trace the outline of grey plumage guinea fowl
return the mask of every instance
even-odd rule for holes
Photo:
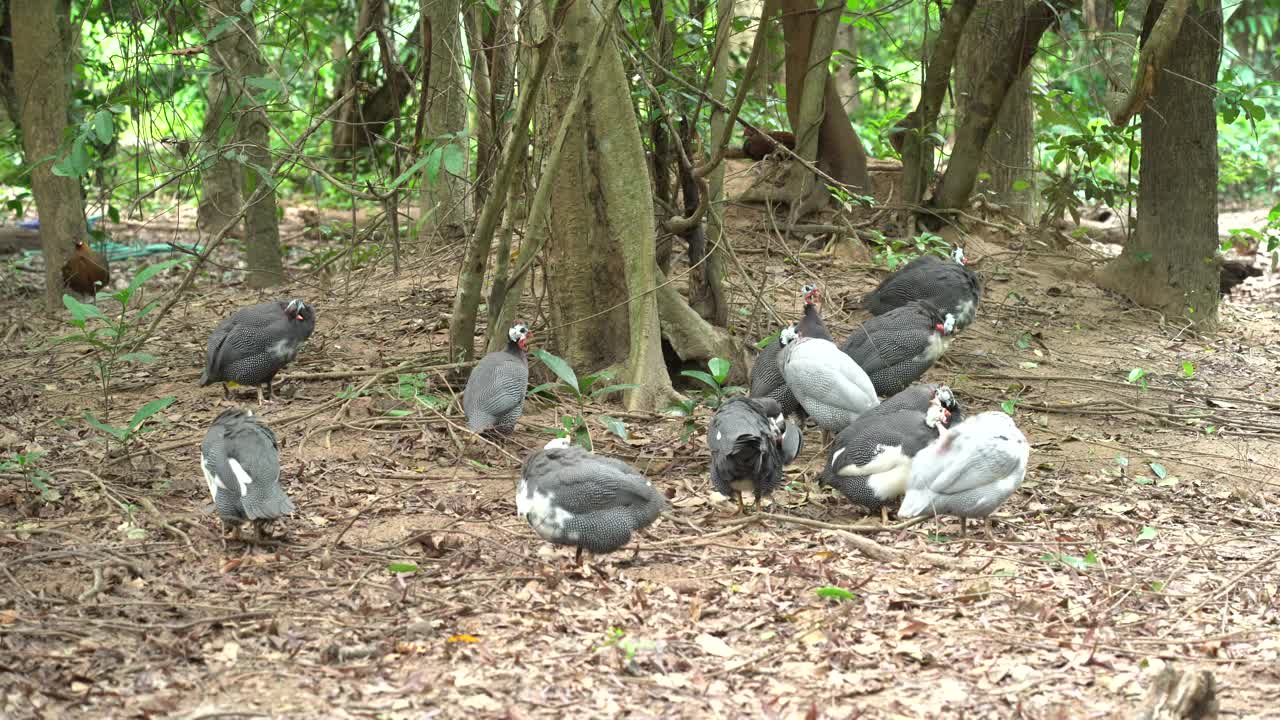
[[[771,398],[734,397],[726,401],[719,407],[709,423],[707,442],[711,453],[710,474],[713,487],[722,495],[736,498],[740,512],[745,512],[742,495],[749,491],[753,493],[756,507],[782,483],[783,467],[788,461],[783,445],[787,423],[780,404]]]
[[[913,410],[925,414],[936,397],[943,408],[949,412],[948,426],[957,424],[964,419],[963,409],[951,388],[945,385],[926,383],[916,383],[884,400],[867,414],[891,413],[906,410]]]
[[[803,410],[785,382],[777,362],[781,346],[779,339],[775,339],[761,350],[752,369],[750,380],[749,396],[755,398],[771,398],[779,402],[785,415],[789,417],[802,414]],[[813,284],[805,284],[802,289],[802,296],[804,304],[802,318],[800,322],[800,333],[810,337],[820,337],[828,340],[832,340],[821,318],[821,308],[822,296],[819,288]]]
[[[871,318],[853,331],[842,348],[868,375],[879,395],[890,396],[904,389],[924,374],[948,348],[955,325],[955,317],[927,301],[915,301]]]
[[[779,363],[787,383],[803,408],[825,432],[838,433],[844,429],[858,416],[877,406],[880,402],[870,379],[858,365],[829,340],[798,336],[796,326],[784,330],[780,338],[783,347]]]
[[[920,256],[883,280],[878,287],[863,298],[861,307],[873,315],[881,315],[916,300],[927,300],[955,317],[955,331],[960,331],[973,322],[981,296],[977,275],[966,267],[967,262],[962,248],[956,247],[949,261],[930,254]]]
[[[314,331],[316,319],[313,307],[299,299],[286,301],[267,302],[241,309],[221,321],[215,328],[208,341],[206,366],[199,382],[201,387],[217,382],[224,382],[224,396],[230,397],[229,383],[250,386],[266,385],[268,399],[273,397],[272,383],[276,374],[295,358],[300,347]],[[257,387],[259,404],[262,400],[261,387]]]
[[[910,408],[887,413],[874,411],[860,417],[835,438],[821,481],[840,491],[850,501],[882,516],[882,522],[887,523],[888,508],[906,493],[914,457],[934,440],[949,422],[949,414],[935,396],[925,413]]]
[[[1029,459],[1029,445],[1025,436],[1006,413],[999,411],[979,413],[942,432],[938,438],[918,453],[912,467],[911,476],[899,512],[899,517],[912,517],[925,514],[958,516],[961,520],[961,533],[965,535],[967,518],[983,518],[987,538],[991,537],[989,515],[1018,488],[1024,479]]]
[[[467,381],[463,395],[463,406],[469,428],[478,433],[493,430],[503,433],[511,433],[522,414],[528,385],[528,371],[527,348],[532,336],[526,322],[516,322],[509,330],[507,347],[503,350],[488,353],[477,364]]]
[[[517,511],[544,540],[557,544],[577,547],[575,559],[580,564],[583,550],[596,554],[613,552],[629,543],[633,533],[651,525],[661,512],[669,508],[668,500],[639,472],[625,463],[572,446],[566,438],[558,438],[550,441],[525,462],[517,489]]]
[[[208,430],[201,447],[201,467],[217,512],[225,527],[231,529],[237,534],[244,521],[251,521],[259,538],[263,535],[265,524],[293,512],[295,507],[279,483],[280,471],[277,442],[274,433],[247,410],[232,408],[220,413]]]

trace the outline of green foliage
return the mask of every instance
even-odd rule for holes
[[[924,254],[933,254],[947,259],[952,251],[952,246],[938,235],[926,232],[908,239],[888,238],[877,231],[871,231],[869,241],[872,251],[872,261],[894,270]]]
[[[590,430],[584,413],[586,402],[600,399],[610,394],[638,388],[636,384],[606,384],[617,374],[612,369],[579,377],[565,360],[539,347],[529,354],[541,362],[558,378],[558,382],[544,383],[529,390],[530,395],[554,395],[557,391],[570,393],[576,399],[577,413],[562,415],[560,428],[552,430],[560,437],[570,437],[577,444],[589,450],[593,448]],[[625,424],[620,420],[605,415],[604,425],[606,429],[624,439],[627,437]]]
[[[129,421],[124,426],[116,426],[98,418],[91,412],[85,411],[84,418],[89,425],[100,432],[118,441],[123,447],[127,447],[144,432],[144,426],[147,421],[176,401],[175,397],[170,396],[149,401],[137,409]]]
[[[13,472],[23,475],[40,494],[42,499],[47,503],[56,502],[61,499],[61,492],[49,484],[53,480],[53,476],[46,470],[38,466],[38,462],[46,453],[38,451],[31,451],[23,453],[13,453],[6,458],[0,460],[0,472]]]
[[[396,399],[409,404],[411,408],[400,408],[388,410],[386,414],[392,417],[402,417],[414,414],[417,410],[422,409],[439,412],[448,406],[448,401],[442,397],[430,391],[432,387],[426,373],[398,374],[396,384],[393,389],[383,391]],[[350,385],[345,392],[350,397]]]
[[[680,438],[680,443],[684,445],[699,429],[695,415],[700,403],[698,395],[690,394],[690,396],[679,400],[674,404],[663,410],[669,414],[682,418]]]
[[[1130,384],[1137,384],[1143,391],[1147,390],[1147,379],[1148,373],[1144,368],[1138,367],[1134,367],[1129,373],[1126,378],[1126,382]]]
[[[681,376],[687,377],[697,380],[707,386],[706,390],[696,393],[702,397],[702,402],[712,409],[718,408],[728,396],[746,393],[746,388],[739,386],[726,386],[732,365],[730,361],[722,358],[711,358],[708,363],[708,372],[696,370],[689,370],[681,371]]]
[[[1100,559],[1094,551],[1089,551],[1082,557],[1072,555],[1065,553],[1055,553],[1051,552],[1042,554],[1039,559],[1051,566],[1066,566],[1080,572],[1086,571],[1099,565]]]
[[[855,594],[845,589],[834,586],[824,586],[815,590],[815,594],[823,598],[839,601],[850,601],[856,598]]]

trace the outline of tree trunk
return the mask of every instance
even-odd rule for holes
[[[540,181],[552,184],[550,223],[557,230],[549,236],[547,270],[552,324],[561,329],[556,339],[560,354],[577,369],[596,369],[626,361],[627,381],[641,386],[626,395],[629,409],[655,409],[673,394],[662,354],[656,287],[655,229],[648,177],[633,170],[646,164],[623,64],[611,40],[602,49],[598,64],[587,78],[585,110],[573,119],[557,173]],[[574,3],[569,9],[558,49],[559,64],[546,89],[543,115],[549,119],[563,114],[590,43],[604,20],[590,3]]]
[[[438,247],[461,239],[465,234],[467,187],[467,93],[464,81],[460,18],[461,0],[419,0],[425,28],[430,37],[430,71],[424,101],[427,105],[427,134],[441,161],[431,160],[423,170],[422,183],[422,218],[419,237],[425,247]],[[462,168],[455,175],[446,165],[455,166],[460,155]]]
[[[775,85],[785,77],[785,53],[783,40],[778,35],[778,26],[774,21],[780,12],[780,0],[764,0],[758,3],[761,7],[759,23],[756,27],[756,32],[766,34],[753,81],[756,96],[763,99],[776,97]]]
[[[1035,144],[1034,119],[1030,90],[1032,73],[1029,65],[1006,92],[989,139],[985,145],[979,172],[989,176],[983,185],[999,204],[1009,207],[1012,213],[1026,223],[1035,220]],[[1027,0],[982,0],[973,12],[961,35],[957,58],[956,100],[957,116],[962,120],[969,111],[985,69],[998,59],[1000,39],[1010,37],[1018,30]]]
[[[1040,39],[1066,9],[1078,4],[1083,0],[1063,0],[1057,3],[1039,2],[1027,4],[1019,22],[1012,23],[1013,32],[998,44],[999,49],[975,86],[970,98],[967,115],[961,119],[956,131],[953,151],[946,171],[930,204],[937,208],[953,209],[963,207],[968,201],[978,174],[986,143],[1008,90],[1022,75],[1037,50]]]
[[[201,195],[197,212],[197,228],[203,234],[217,234],[231,219],[238,219],[242,200],[241,183],[241,168],[238,162],[223,155],[234,144],[236,124],[232,111],[235,94],[228,84],[226,72],[209,73],[205,92],[207,104],[202,131],[202,146],[207,149],[201,177]],[[235,41],[235,34],[225,32],[213,43],[223,54],[229,56]],[[220,15],[210,11],[209,17],[216,20]]]
[[[706,223],[707,257],[704,276],[714,302],[709,313],[699,313],[703,318],[720,327],[728,325],[728,304],[724,296],[723,283],[728,254],[723,223],[723,195],[725,168],[724,162],[719,162],[707,178],[708,188]],[[724,103],[729,71],[729,42],[733,24],[734,0],[718,0],[717,13],[717,47],[721,49],[713,65],[710,92],[714,100]],[[720,148],[730,130],[725,112],[714,105],[710,120],[711,141],[709,147],[713,149]],[[695,164],[701,164],[702,160],[695,159]]]
[[[215,0],[206,6],[213,22],[229,17],[237,18],[236,26],[227,30],[222,37],[229,39],[225,45],[220,40],[213,46],[212,59],[220,68],[230,94],[224,106],[234,108],[237,116],[235,138],[245,159],[240,164],[240,181],[244,199],[256,198],[244,214],[247,273],[247,283],[253,288],[267,288],[284,281],[277,215],[275,180],[269,173],[273,163],[270,150],[269,125],[264,107],[267,101],[256,96],[253,88],[245,84],[245,78],[260,77],[266,73],[258,45],[256,28],[252,16],[241,12],[240,0]]]
[[[835,81],[837,92],[841,99],[842,108],[846,114],[852,114],[858,111],[860,107],[859,93],[860,89],[858,75],[855,70],[858,53],[858,40],[856,28],[853,23],[841,22],[837,29],[835,48],[838,54]]]
[[[16,127],[21,127],[21,111],[15,84],[14,71],[12,20],[9,10],[10,0],[0,0],[0,101],[10,122]]]
[[[812,81],[823,91],[823,113],[819,131],[816,156],[818,167],[836,180],[850,186],[856,191],[867,192],[870,186],[867,170],[867,159],[863,147],[842,107],[833,79],[826,70],[830,54],[830,42],[834,42],[834,24],[828,28],[831,33],[824,59],[815,65],[811,64],[815,24],[819,12],[810,0],[781,0],[786,56],[787,111],[793,130],[797,136],[797,150],[802,141],[799,125],[804,88]],[[840,14],[832,1],[823,5],[823,23],[838,23]],[[807,80],[814,73],[819,74],[817,80]]]
[[[1218,177],[1217,133],[1214,94],[1222,46],[1222,9],[1219,0],[1193,6],[1171,46],[1165,67],[1150,70],[1155,79],[1154,92],[1141,112],[1142,142],[1136,234],[1121,254],[1100,272],[1100,285],[1124,295],[1139,304],[1159,310],[1169,319],[1187,320],[1205,331],[1216,326],[1219,297],[1219,270],[1214,260],[1218,243],[1217,181]],[[1160,3],[1153,3],[1147,19],[1157,17]]]
[[[675,207],[670,170],[673,158],[671,143],[668,134],[665,117],[659,108],[652,108],[649,129],[652,148],[651,158],[652,176],[654,191],[660,210],[675,214]],[[654,26],[655,57],[666,67],[675,67],[672,32],[665,16],[665,4],[663,0],[650,0],[650,9]],[[663,232],[657,240],[656,258],[659,269],[666,274],[670,272],[673,254],[674,233]],[[692,152],[687,146],[686,152]]]
[[[51,313],[61,307],[64,288],[61,269],[75,242],[85,235],[84,204],[77,178],[55,176],[52,171],[53,159],[59,155],[67,122],[70,99],[68,59],[72,50],[67,45],[70,34],[64,25],[69,22],[60,2],[20,2],[10,6],[12,25],[22,30],[13,35],[14,85],[19,99],[25,161],[31,169],[33,191],[41,222],[41,243],[46,265],[46,306]]]
[[[476,107],[475,120],[477,149],[474,203],[476,207],[483,207],[491,185],[499,155],[497,135],[497,118],[491,114],[494,105],[487,56],[484,50],[484,20],[488,10],[483,4],[468,8],[464,16],[469,48],[471,52],[471,77]]]

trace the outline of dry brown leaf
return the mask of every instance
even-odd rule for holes
[[[695,643],[705,652],[711,655],[724,658],[732,657],[737,655],[737,651],[732,648],[723,640],[707,633],[701,633],[695,639]]]

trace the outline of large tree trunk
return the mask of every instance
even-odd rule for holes
[[[708,190],[706,221],[706,243],[707,258],[703,272],[708,302],[698,309],[701,317],[715,325],[723,327],[728,324],[728,305],[724,294],[723,283],[728,256],[723,221],[723,195],[725,163],[719,162],[707,178]],[[735,0],[717,0],[717,46],[720,50],[713,64],[710,90],[713,98],[722,103],[725,99],[729,70],[729,45]],[[730,130],[725,112],[717,106],[712,108],[710,121],[711,141],[709,147],[713,149],[720,148]],[[694,159],[700,165],[703,159]]]
[[[0,0],[0,101],[10,122],[15,126],[20,126],[21,112],[15,84],[12,23],[12,19],[9,10],[9,0]]]
[[[554,183],[551,199],[548,275],[552,324],[560,328],[556,341],[560,354],[576,368],[593,369],[626,362],[628,381],[641,386],[626,396],[630,409],[655,409],[673,394],[662,354],[656,288],[655,227],[648,177],[634,170],[645,165],[644,151],[625,73],[617,48],[610,42],[603,47],[598,64],[588,77],[585,110],[574,118],[557,173],[540,181]],[[558,51],[559,64],[549,82],[542,111],[547,120],[562,115],[592,39],[604,19],[590,3],[574,3],[568,12]]]
[[[818,167],[836,180],[864,193],[870,189],[866,154],[840,101],[833,79],[827,71],[827,59],[816,65],[811,65],[811,54],[815,25],[819,13],[812,0],[781,0],[783,29],[786,46],[786,80],[788,117],[800,143],[801,106],[807,77],[814,72],[822,75],[820,87],[823,91],[823,115],[819,131],[817,155]],[[839,15],[837,11],[835,18],[823,17],[825,23],[839,22]],[[830,9],[824,5],[824,14]]]
[[[1216,326],[1219,297],[1219,270],[1214,260],[1218,241],[1217,181],[1218,177],[1217,133],[1214,94],[1222,46],[1222,9],[1219,0],[1209,0],[1192,6],[1169,50],[1166,66],[1149,69],[1155,80],[1154,94],[1147,99],[1141,113],[1142,141],[1137,228],[1129,246],[1099,274],[1099,284],[1122,294],[1141,305],[1157,309],[1170,319],[1189,321],[1202,330]],[[1149,33],[1152,18],[1161,14],[1161,3],[1154,1],[1147,15]]]
[[[858,42],[857,31],[854,24],[841,22],[837,29],[835,48],[838,55],[835,82],[837,92],[841,99],[841,104],[846,114],[854,114],[860,107],[859,92],[860,88],[858,75],[855,70],[858,53]]]
[[[46,306],[52,313],[61,307],[64,289],[61,269],[76,240],[85,234],[84,208],[80,185],[75,178],[54,176],[51,164],[59,152],[67,122],[70,99],[68,79],[71,75],[68,18],[62,3],[19,1],[10,6],[12,25],[22,30],[13,35],[14,84],[19,100],[25,159],[31,169],[33,191],[41,222],[41,243],[46,265]]]
[[[467,94],[462,67],[463,57],[459,17],[461,0],[419,0],[425,29],[430,37],[430,72],[426,89],[427,117],[427,134],[442,161],[448,155],[462,155],[461,170],[457,174],[450,172],[443,162],[428,162],[422,177],[422,219],[419,237],[427,247],[443,245],[461,239],[465,232],[467,185]]]
[[[197,229],[204,234],[218,233],[233,219],[238,219],[242,200],[241,183],[241,166],[236,161],[224,156],[224,151],[234,144],[236,132],[236,122],[231,111],[236,94],[229,85],[227,72],[209,73],[205,90],[206,109],[202,131],[202,141],[206,158],[200,178],[201,194],[197,212]],[[213,44],[221,49],[218,53],[230,56],[236,35],[224,32]],[[216,22],[220,15],[211,11],[209,15],[212,22]]]
[[[236,25],[222,35],[230,40],[227,44],[215,43],[212,59],[220,68],[231,96],[227,103],[237,114],[235,137],[243,155],[240,180],[245,201],[253,200],[245,213],[245,230],[247,281],[252,288],[267,288],[284,281],[277,215],[275,180],[269,173],[273,163],[270,150],[270,131],[263,99],[255,96],[255,89],[245,83],[246,78],[262,77],[266,72],[258,45],[256,28],[251,15],[241,13],[241,0],[215,0],[207,6],[212,21],[216,22],[225,17],[236,17]]]
[[[999,204],[1008,206],[1013,214],[1025,222],[1032,222],[1035,218],[1034,118],[1030,90],[1032,72],[1029,65],[1008,89],[984,149],[979,171],[990,177],[983,185]],[[1001,39],[1014,35],[1022,18],[1027,0],[982,0],[974,10],[961,35],[956,64],[957,71],[956,94],[957,116],[962,118],[969,112],[985,70],[998,58]]]

